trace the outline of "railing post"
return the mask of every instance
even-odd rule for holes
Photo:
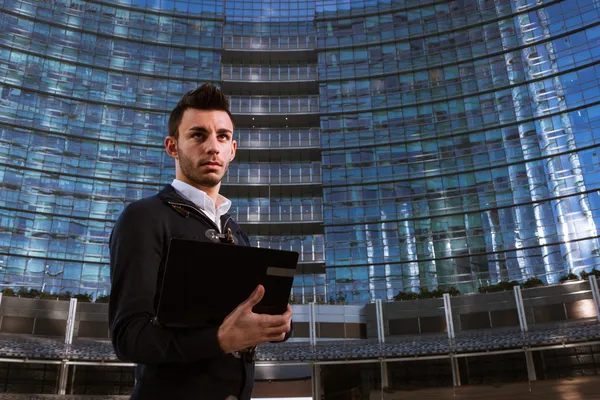
[[[518,285],[513,287],[516,303],[519,320],[522,333],[523,332],[527,332],[528,328],[522,296],[521,289]]]
[[[385,343],[385,332],[384,328],[383,309],[382,300],[380,299],[375,300],[376,313],[377,331],[379,344],[380,343]]]
[[[598,321],[600,321],[600,291],[598,285],[598,280],[595,275],[590,275],[588,279],[589,279],[591,291],[592,291],[593,298],[595,305],[597,317]]]
[[[69,311],[67,321],[65,337],[65,344],[71,345],[72,343],[74,331],[75,320],[77,305],[77,298],[71,298],[70,301]]]
[[[65,342],[68,352],[68,349],[72,343],[73,339],[75,321],[77,305],[77,298],[70,298],[69,310],[68,315],[66,323]],[[68,376],[69,365],[67,363],[68,360],[66,358],[62,360],[60,370],[58,392],[59,395],[65,395],[66,391]],[[65,352],[65,358],[67,355]]]
[[[309,338],[311,346],[315,347],[317,340],[317,334],[316,329],[317,331],[316,322],[316,304],[315,302],[311,302],[310,304],[309,302]]]
[[[454,339],[455,337],[453,321],[452,315],[451,302],[449,293],[444,293],[443,296],[445,315],[447,326],[447,331],[449,340],[450,339]]]

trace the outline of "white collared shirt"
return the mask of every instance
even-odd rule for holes
[[[193,203],[209,218],[214,221],[218,228],[221,234],[221,228],[220,217],[228,212],[232,204],[230,200],[219,194],[216,202],[220,205],[216,206],[212,199],[203,191],[195,187],[177,179],[174,179],[171,185],[182,196]]]

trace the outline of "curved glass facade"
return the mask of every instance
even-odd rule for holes
[[[0,3],[0,170],[2,186],[0,193],[0,260],[2,285],[15,287],[22,286],[54,292],[65,291],[105,294],[110,290],[107,241],[114,222],[127,203],[155,192],[172,178],[173,165],[161,146],[169,110],[186,90],[197,87],[200,81],[219,81],[223,20],[222,2],[194,1],[173,3],[150,1],[91,2],[71,0],[28,1],[7,0]]]
[[[463,292],[475,291],[482,283],[538,277],[552,284],[568,271],[577,273],[598,265],[599,169],[596,140],[600,134],[599,103],[600,3],[595,1],[543,1],[473,0],[425,4],[418,2],[325,2],[317,8],[316,22],[318,30],[326,255],[328,283],[365,301],[378,297],[388,298],[401,290],[453,285]]]
[[[425,3],[414,0],[351,1],[201,0],[2,0],[0,6],[0,277],[3,285],[100,294],[109,292],[107,239],[114,222],[127,203],[152,194],[173,178],[173,164],[162,148],[169,112],[183,93],[206,81],[218,83],[231,99],[241,151],[224,182],[224,193],[233,200],[232,212],[256,245],[300,251],[303,268],[294,290],[330,297],[342,291],[348,301],[362,302],[394,296],[398,291],[451,286],[468,293],[481,284],[536,276],[552,284],[568,271],[576,273],[599,266],[600,161],[596,140],[600,140],[600,1],[591,0],[461,0]]]

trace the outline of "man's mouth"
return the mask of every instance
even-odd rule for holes
[[[205,166],[220,166],[220,163],[215,161],[208,161],[210,162],[206,162],[201,165]]]

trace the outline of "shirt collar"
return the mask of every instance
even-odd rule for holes
[[[192,202],[203,211],[211,211],[216,209],[219,215],[223,215],[228,212],[232,204],[230,200],[219,194],[217,198],[217,203],[219,204],[216,208],[212,199],[203,191],[195,187],[177,179],[174,179],[171,185],[179,193]]]

